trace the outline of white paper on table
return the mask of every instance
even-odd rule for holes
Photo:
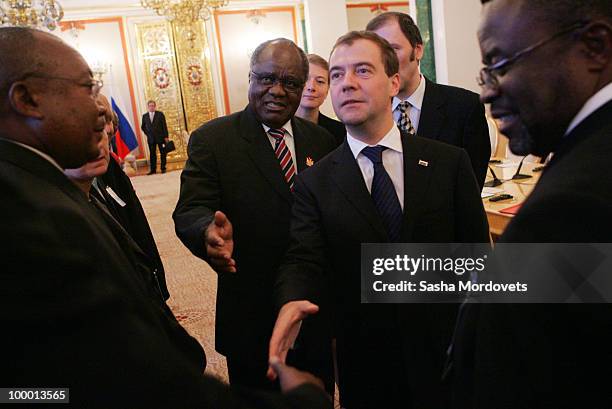
[[[501,168],[507,168],[516,167],[518,166],[520,162],[506,162],[499,164],[495,165],[496,167]]]
[[[503,189],[499,188],[488,187],[484,187],[481,193],[481,198],[486,198],[492,196],[493,196],[504,191]]]

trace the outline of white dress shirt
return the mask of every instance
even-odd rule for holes
[[[396,126],[392,126],[388,133],[376,144],[389,148],[382,152],[383,165],[390,177],[392,181],[402,209],[404,208],[404,179],[403,150],[400,132]],[[371,193],[372,182],[374,174],[374,166],[371,160],[366,157],[361,151],[367,146],[371,146],[353,137],[347,131],[347,141],[360,169],[366,184],[367,190]]]
[[[566,131],[564,135],[567,135],[578,125],[595,111],[608,102],[612,99],[612,82],[609,83],[601,89],[590,98],[587,101],[571,122]]]
[[[151,123],[152,123],[155,115],[155,112],[149,112],[149,115]]]
[[[297,164],[296,159],[294,137],[293,139],[291,122],[290,120],[282,127],[286,131],[283,138],[291,154],[294,165],[295,170],[295,174],[299,173],[298,172]],[[262,123],[265,132],[272,146],[273,150],[276,144],[276,139],[268,134],[268,129],[272,129],[266,125]]]
[[[416,90],[409,96],[404,100],[409,102],[411,105],[408,115],[409,115],[412,125],[417,132],[418,128],[426,86],[426,82],[421,74],[420,78],[420,82]],[[392,105],[393,115],[395,122],[398,123],[401,114],[398,108],[399,104],[404,101],[396,97],[394,97],[392,101]]]

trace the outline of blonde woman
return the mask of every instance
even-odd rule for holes
[[[309,75],[302,94],[300,105],[296,113],[297,116],[315,123],[329,131],[333,135],[337,145],[340,145],[344,140],[346,136],[346,131],[344,125],[340,122],[326,116],[319,111],[319,107],[323,104],[327,96],[329,87],[329,66],[326,60],[315,54],[308,54],[309,68]]]

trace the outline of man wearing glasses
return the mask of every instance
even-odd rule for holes
[[[244,110],[209,122],[192,133],[188,149],[189,157],[182,174],[180,198],[173,216],[177,235],[193,254],[208,262],[218,274],[218,286],[216,310],[216,349],[227,358],[230,384],[271,389],[277,387],[266,378],[269,342],[276,315],[272,294],[275,273],[288,246],[290,211],[293,200],[292,192],[295,175],[304,171],[334,148],[334,138],[322,128],[293,116],[300,102],[303,87],[308,75],[308,61],[302,50],[289,40],[277,39],[260,44],[253,53],[250,63],[248,105]],[[325,359],[329,354],[315,351],[308,354],[312,358]],[[305,366],[320,376],[325,377],[316,364]],[[327,368],[331,384],[331,360],[320,364]]]
[[[612,178],[609,166],[612,155],[612,7],[609,0],[577,1],[563,0],[483,0],[483,16],[478,34],[485,67],[480,71],[481,101],[491,104],[491,113],[499,122],[501,132],[509,137],[511,150],[516,154],[553,155],[537,185],[501,238],[499,242],[521,243],[612,243]],[[572,304],[535,304],[531,305],[491,304],[468,309],[459,328],[460,336],[455,349],[455,378],[461,385],[456,389],[465,398],[456,405],[463,408],[612,408],[609,384],[612,361],[612,309],[609,304],[578,305]],[[573,277],[560,274],[571,288],[579,274],[576,270]],[[573,266],[582,271],[589,266]]]

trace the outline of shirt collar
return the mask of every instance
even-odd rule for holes
[[[564,135],[568,135],[572,131],[585,119],[592,113],[612,99],[612,82],[609,83],[588,99],[581,109],[571,122],[566,131]]]
[[[281,127],[285,129],[287,135],[291,137],[293,136],[292,130],[291,121],[292,120],[290,120]],[[270,127],[262,123],[264,130],[266,133],[267,134],[270,128]]]
[[[4,138],[0,138],[1,139],[10,143],[12,143],[18,145],[35,153],[43,158],[49,162],[63,173],[65,171],[64,170],[52,157],[45,153],[37,149],[25,144],[12,140]]]
[[[425,92],[426,84],[424,77],[420,74],[420,81],[418,86],[416,90],[409,96],[405,100],[409,102],[411,105],[420,111],[422,107]],[[397,97],[393,97],[392,106],[393,112],[397,107],[403,100],[402,100]]]
[[[402,153],[403,149],[401,139],[401,135],[399,130],[394,123],[389,131],[376,145],[384,146],[397,152]],[[368,146],[373,146],[363,142],[353,137],[347,131],[347,141],[355,159],[363,149]]]

